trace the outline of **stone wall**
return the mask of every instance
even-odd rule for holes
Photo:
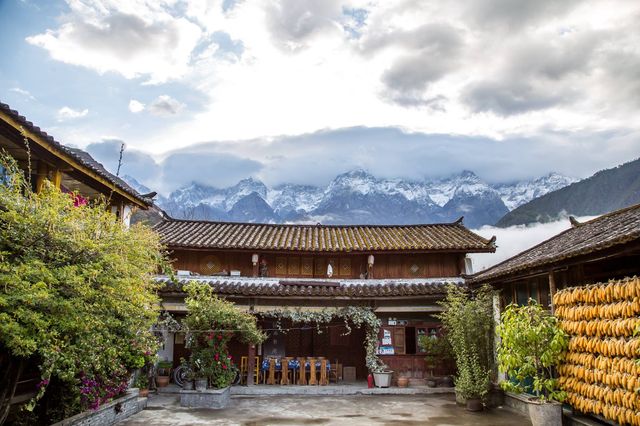
[[[64,420],[53,425],[54,426],[109,426],[121,421],[137,413],[146,407],[147,398],[139,398],[139,389],[129,389],[126,395],[102,406],[99,409],[86,411]]]

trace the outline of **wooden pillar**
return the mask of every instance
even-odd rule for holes
[[[256,349],[255,345],[249,344],[248,350],[247,371],[247,386],[253,386],[254,384],[255,357]]]
[[[61,187],[62,176],[62,172],[61,171],[56,169],[56,170],[53,171],[53,182],[52,182],[55,188],[60,189]]]
[[[42,161],[38,161],[37,171],[36,184],[36,192],[39,193],[42,191],[44,184],[45,179],[47,179],[48,175],[48,167],[46,163]]]
[[[551,297],[550,304],[551,314],[554,314],[554,310],[553,297],[556,292],[556,286],[554,274],[553,270],[551,270],[548,277],[549,283],[550,299]]]

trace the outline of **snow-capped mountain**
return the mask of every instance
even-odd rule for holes
[[[552,192],[567,186],[577,181],[577,179],[565,176],[552,172],[547,175],[531,181],[517,182],[513,184],[502,184],[495,187],[503,201],[510,211],[526,203],[547,193]]]
[[[255,178],[248,178],[229,188],[218,188],[198,183],[192,183],[176,190],[167,197],[158,197],[155,202],[170,215],[178,218],[277,223],[282,222],[301,222],[331,224],[399,224],[445,222],[453,221],[465,215],[464,223],[471,228],[495,223],[510,210],[534,198],[574,182],[574,179],[553,173],[534,180],[509,184],[491,185],[479,178],[475,173],[468,171],[443,179],[419,181],[377,178],[364,170],[358,169],[336,176],[325,188],[307,185],[283,184],[271,188]],[[142,186],[135,180],[125,177],[135,188]]]

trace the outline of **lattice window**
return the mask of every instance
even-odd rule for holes
[[[351,259],[349,258],[341,258],[340,260],[340,264],[339,275],[342,276],[351,276]]]
[[[288,266],[287,270],[289,275],[300,275],[300,258],[296,257],[292,257],[288,258]]]
[[[283,276],[287,274],[287,258],[285,257],[277,257],[276,260],[276,275],[278,275]]]
[[[300,274],[306,276],[312,276],[313,274],[313,258],[309,257],[303,257],[301,261],[301,270]]]

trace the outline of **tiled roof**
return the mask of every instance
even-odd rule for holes
[[[26,130],[36,135],[42,140],[49,144],[52,149],[71,158],[89,169],[98,175],[143,204],[148,206],[152,204],[152,200],[143,197],[123,180],[108,171],[88,153],[79,149],[68,147],[59,142],[21,115],[16,111],[11,109],[9,105],[0,102],[0,110],[8,115]]]
[[[461,223],[399,226],[362,225],[344,226],[322,225],[278,225],[178,220],[172,219],[158,224],[153,228],[161,235],[162,242],[171,248],[200,248],[296,251],[319,252],[350,252],[432,250],[444,251],[493,252],[495,248],[491,241],[485,239],[465,228]]]
[[[572,218],[573,227],[519,254],[475,275],[471,281],[475,283],[484,282],[530,269],[549,265],[579,256],[588,254],[640,239],[640,204],[609,213],[584,223],[577,223]]]
[[[321,297],[329,298],[336,297],[367,298],[378,297],[390,298],[395,297],[427,296],[438,297],[446,295],[446,287],[450,284],[463,285],[465,281],[460,278],[375,280],[354,280],[290,279],[231,277],[201,277],[177,278],[177,283],[167,277],[163,276],[156,279],[165,285],[159,290],[163,293],[182,293],[182,286],[192,281],[204,282],[213,287],[215,293],[221,295],[238,296]]]

